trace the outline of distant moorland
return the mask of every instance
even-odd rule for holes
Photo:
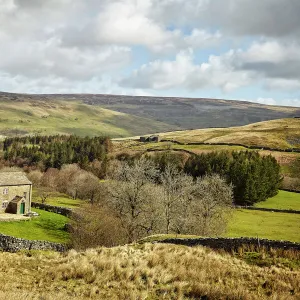
[[[196,128],[219,127],[239,126],[266,120],[285,118],[300,116],[300,108],[270,106],[247,102],[239,101],[208,99],[203,99],[131,96],[124,96],[93,94],[83,94],[65,95],[61,94],[49,95],[37,95],[0,93],[0,135],[8,136],[19,134],[60,134],[97,135],[104,134],[113,137],[125,137],[150,133]]]

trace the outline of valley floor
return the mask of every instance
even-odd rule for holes
[[[300,235],[298,234],[300,229],[300,214],[293,214],[273,212],[256,211],[252,210],[236,209],[233,213],[226,236],[231,237],[253,237],[264,238],[274,240],[284,240],[296,242],[300,242]],[[31,240],[45,240],[53,242],[67,243],[69,239],[69,235],[65,230],[65,224],[69,223],[69,219],[63,216],[40,210],[32,209],[40,214],[40,216],[30,221],[16,222],[0,222],[0,233]],[[300,210],[300,194],[282,191],[280,191],[278,195],[263,202],[258,203],[254,206],[277,209],[289,209]],[[75,200],[66,195],[54,192],[46,201],[47,204],[75,209],[85,202],[81,200]],[[33,201],[37,202],[41,201],[36,190],[33,191]]]

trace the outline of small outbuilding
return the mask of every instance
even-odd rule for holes
[[[0,172],[0,213],[7,213],[18,214],[22,215],[30,212],[31,210],[32,187],[32,183],[29,181],[24,172]]]
[[[24,197],[16,196],[14,199],[9,202],[5,211],[6,213],[17,214],[25,214],[25,210],[26,200]]]
[[[153,135],[151,136],[147,136],[149,137],[143,136],[140,137],[140,142],[158,142],[160,141],[160,137],[157,135]]]

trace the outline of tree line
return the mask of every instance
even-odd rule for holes
[[[233,185],[234,201],[235,205],[252,205],[258,202],[264,201],[277,194],[283,179],[281,172],[280,166],[276,159],[270,155],[261,156],[257,151],[221,151],[191,155],[181,153],[167,152],[157,153],[146,156],[153,160],[159,167],[162,172],[169,163],[175,165],[179,170],[183,170],[186,174],[190,175],[195,179],[206,175],[217,174],[226,179],[226,182]]]
[[[56,135],[54,136],[44,136],[22,137],[6,138],[3,143],[4,159],[10,163],[19,167],[30,166],[35,166],[42,170],[46,170],[50,168],[56,168],[60,169],[63,165],[67,164],[78,163],[81,167],[86,168],[91,163],[97,160],[101,162],[105,160],[112,147],[111,140],[107,137],[84,137],[60,135]]]
[[[184,168],[185,172],[196,178],[200,176],[216,173],[226,178],[226,181],[232,183],[233,187],[235,204],[240,205],[252,205],[255,203],[263,201],[276,195],[282,181],[282,177],[280,171],[280,166],[275,158],[271,155],[265,156],[261,156],[257,151],[242,151],[238,152],[216,152],[192,156],[186,161]]]

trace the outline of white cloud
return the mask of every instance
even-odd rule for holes
[[[102,86],[104,76],[114,78],[104,82],[105,89],[127,93],[142,89],[142,93],[148,93],[152,89],[167,90],[180,88],[186,90],[198,90],[205,87],[218,88],[227,93],[240,87],[261,84],[270,91],[296,91],[300,89],[300,24],[299,20],[300,8],[300,1],[290,0],[267,0],[261,1],[243,0],[83,0],[0,0],[0,43],[1,47],[0,66],[0,74],[6,78],[6,85],[2,84],[2,90],[13,86],[16,78],[23,84],[28,79],[29,90],[45,90],[48,81],[51,90],[74,90],[92,88],[92,84]],[[150,60],[142,66],[137,66],[135,71],[127,78],[120,81],[121,87],[115,82],[123,73],[124,69],[131,66],[135,53],[133,49],[137,44],[145,47]],[[221,49],[233,49],[222,54],[212,54],[204,61],[198,56],[199,49],[217,46],[223,42]],[[247,49],[238,49],[248,37],[258,39]],[[177,54],[175,58],[171,56]]]
[[[300,107],[300,99],[292,99],[276,100],[272,98],[259,98],[255,100],[249,100],[252,102],[268,105],[272,105],[274,106],[278,105],[285,106]]]
[[[251,81],[251,74],[248,72],[234,70],[231,65],[234,53],[231,51],[222,57],[216,56],[210,56],[209,61],[195,66],[193,59],[193,52],[191,49],[188,51],[183,51],[179,53],[173,61],[167,61],[157,60],[148,64],[144,65],[139,69],[133,72],[132,76],[121,81],[121,85],[155,89],[186,88],[194,90],[200,89],[204,87],[217,87],[222,89],[223,91],[228,92],[239,87],[249,84]]]
[[[266,89],[271,90],[280,90],[288,92],[289,91],[296,91],[300,89],[300,80],[294,79],[275,78],[267,78],[269,79],[265,79],[264,84]]]
[[[295,43],[288,43],[282,44],[277,41],[273,40],[262,42],[254,42],[251,46],[246,52],[241,54],[241,59],[242,59],[248,62],[265,62],[278,63],[289,60],[299,59],[299,46]]]
[[[195,64],[193,58],[192,51],[186,52],[180,52],[173,61],[167,60],[158,60],[149,63],[134,71],[132,75],[120,82],[127,86],[159,89],[176,88],[200,89],[204,87],[220,88],[225,92],[229,92],[240,87],[262,82],[264,86],[268,89],[274,88],[279,89],[291,90],[299,88],[300,84],[300,45],[295,43],[291,44],[282,43],[271,41],[254,42],[247,50],[237,49],[233,49],[219,56],[211,55],[207,61],[200,64]]]
[[[151,92],[140,89],[136,89],[119,87],[110,77],[105,75],[94,78],[88,81],[83,81],[65,78],[59,78],[54,76],[50,76],[39,78],[28,78],[20,75],[12,77],[0,72],[0,91],[4,90],[8,92],[24,93],[61,94],[77,93],[96,94],[105,94],[128,95],[150,96],[154,95]]]
[[[251,100],[251,102],[252,102],[268,105],[278,105],[278,103],[272,98],[259,98],[256,100]]]
[[[42,77],[53,76],[85,80],[97,76],[101,75],[101,72],[108,72],[116,68],[119,68],[129,63],[131,58],[131,51],[129,47],[113,46],[105,46],[94,49],[79,49],[75,47],[71,48],[63,47],[58,39],[54,38],[50,38],[44,41],[12,40],[14,38],[2,38],[0,64],[0,70],[13,76],[19,75],[36,78]],[[14,47],[10,46],[14,43]]]
[[[108,44],[129,45],[142,45],[155,52],[162,52],[166,53],[192,46],[202,48],[210,46],[219,42],[222,37],[220,32],[211,33],[206,30],[194,28],[190,34],[184,34],[183,31],[177,28],[172,29],[168,28],[168,24],[152,16],[154,0],[132,1],[134,0],[115,0],[102,5],[96,16],[86,23],[83,22],[84,26],[75,26],[72,28],[66,28],[63,32],[63,42],[67,45],[88,46]]]
[[[13,0],[1,0],[0,5],[0,16],[6,16],[4,15],[9,14],[13,12],[16,8],[16,6]]]
[[[281,39],[288,38],[300,40],[300,24],[299,20],[300,8],[300,2],[296,0],[265,0],[261,1],[249,0],[191,0],[187,1],[183,0],[153,0],[153,17],[159,20],[163,20],[171,24],[176,23],[185,26],[204,27],[209,26],[220,28],[227,34],[235,36],[249,36],[268,37]]]

